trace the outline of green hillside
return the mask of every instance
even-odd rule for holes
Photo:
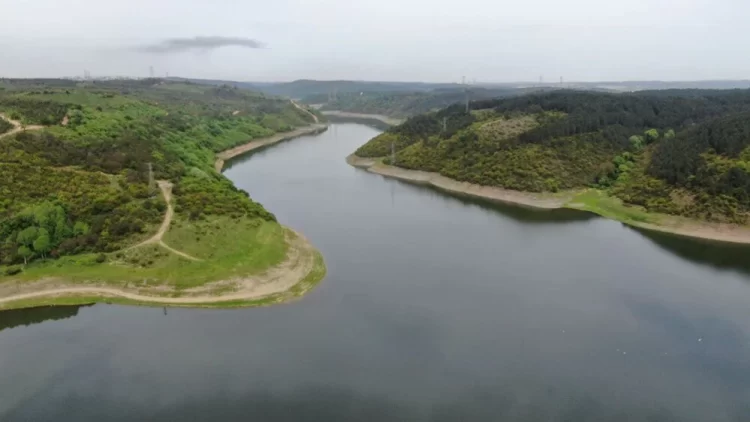
[[[28,279],[53,275],[80,280],[150,280],[175,284],[206,282],[210,279],[261,270],[284,259],[284,230],[275,221],[275,217],[214,169],[215,153],[242,143],[312,123],[310,115],[294,107],[289,101],[225,86],[207,86],[150,79],[135,81],[99,81],[82,83],[64,80],[5,80],[0,82],[0,113],[29,127],[26,131],[0,138],[0,220],[0,281],[20,277]],[[158,249],[157,243],[133,249],[127,248],[153,235],[164,218],[167,205],[154,180],[173,185],[172,202],[176,215],[172,225],[181,237],[178,247],[194,250],[194,262]],[[191,244],[226,232],[247,235],[242,241],[232,241],[220,249],[192,248]],[[221,260],[234,263],[226,268],[213,264]]]
[[[745,222],[750,206],[750,90],[718,91],[691,90],[630,94],[608,94],[588,92],[564,91],[474,102],[470,115],[460,106],[453,106],[436,112],[416,116],[378,136],[356,151],[356,155],[363,157],[388,157],[393,143],[397,151],[395,164],[400,167],[436,172],[457,180],[524,191],[553,192],[566,189],[598,188],[631,204],[643,206],[646,210],[694,217],[715,221]]]
[[[457,103],[464,103],[468,93],[462,87],[452,87],[428,90],[389,92],[366,91],[343,93],[336,94],[335,98],[329,98],[329,94],[320,94],[304,97],[303,101],[309,104],[322,104],[321,110],[337,110],[356,113],[371,114],[378,114],[398,118],[404,118],[447,107]],[[477,87],[472,87],[468,92],[469,99],[482,100],[520,95],[534,90],[532,89],[523,89],[505,88],[489,89]]]

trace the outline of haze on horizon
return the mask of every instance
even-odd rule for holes
[[[750,4],[744,0],[633,0],[614,4],[597,0],[529,0],[522,2],[499,0],[386,0],[359,2],[340,0],[280,0],[270,3],[262,1],[140,0],[111,0],[104,3],[88,0],[3,0],[0,18],[0,77],[53,77],[82,75],[86,69],[94,76],[148,76],[151,65],[158,76],[166,74],[200,78],[263,81],[280,81],[300,79],[338,79],[447,82],[458,82],[462,76],[482,82],[536,81],[542,74],[548,82],[564,77],[568,81],[750,79],[750,57],[744,52],[750,40],[750,32],[742,30],[750,14]]]

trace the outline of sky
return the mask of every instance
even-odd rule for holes
[[[149,76],[151,66],[158,77],[163,75],[253,81],[289,81],[299,79],[340,79],[400,81],[459,82],[462,77],[479,82],[551,81],[586,81],[750,79],[750,29],[750,1],[744,0],[481,0],[249,0],[0,0],[0,77],[45,77],[82,76],[86,69],[93,76]]]

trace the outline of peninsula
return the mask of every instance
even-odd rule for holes
[[[109,302],[166,306],[257,306],[288,301],[305,293],[325,276],[325,267],[321,255],[302,235],[280,225],[274,216],[219,173],[224,159],[295,136],[325,129],[315,113],[293,102],[227,86],[210,86],[156,79],[83,82],[67,80],[6,80],[0,94],[0,171],[5,182],[0,188],[0,310],[43,305]]]

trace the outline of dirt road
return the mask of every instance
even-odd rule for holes
[[[314,120],[315,124],[316,124],[320,123],[319,119],[316,115],[292,100],[291,99],[291,103],[298,109],[310,115]]]
[[[17,133],[21,132],[25,130],[27,131],[32,130],[40,130],[44,128],[44,126],[38,125],[29,125],[24,128],[22,123],[19,121],[10,119],[9,117],[1,113],[0,112],[0,117],[6,120],[14,126],[15,128],[3,134],[0,134],[0,139],[11,136]]]
[[[166,203],[167,207],[162,224],[154,236],[140,243],[127,249],[131,249],[150,244],[157,244],[173,253],[193,261],[200,261],[202,260],[175,249],[163,242],[163,236],[168,231],[174,216],[174,210],[171,203],[172,197],[172,191],[173,185],[168,181],[162,181],[157,182]]]

